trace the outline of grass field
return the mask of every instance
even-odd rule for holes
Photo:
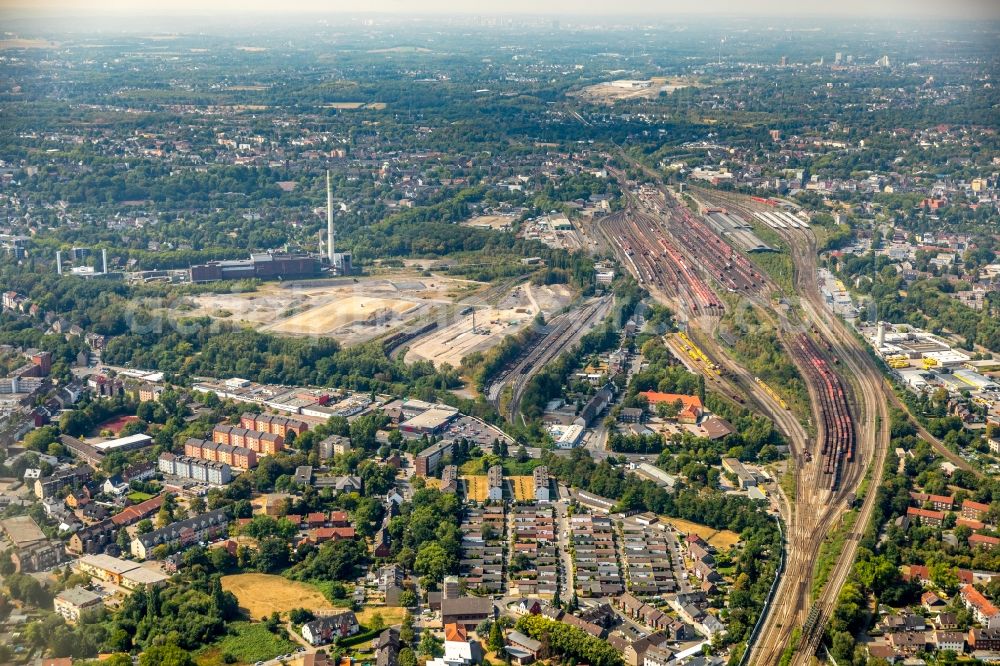
[[[533,476],[514,476],[509,477],[513,490],[516,501],[530,501],[535,499],[535,489]]]
[[[138,491],[134,491],[127,494],[128,499],[135,503],[140,503],[150,499],[154,496],[152,495]]]
[[[376,614],[381,614],[384,621],[387,626],[401,623],[407,611],[405,608],[377,606],[366,606],[356,613],[359,624],[364,626],[368,626],[370,620]]]
[[[221,582],[224,590],[232,592],[238,598],[240,607],[246,610],[251,618],[259,619],[274,612],[284,613],[292,609],[300,607],[315,611],[323,609],[332,609],[332,605],[318,589],[305,583],[289,580],[280,576],[257,573],[247,573],[222,577]]]
[[[459,468],[460,475],[469,476],[481,475],[486,473],[484,469],[483,470],[482,458],[473,458],[464,462]]]
[[[719,550],[727,550],[740,541],[739,535],[729,530],[716,530],[708,526],[677,518],[673,518],[661,516],[661,519],[669,523],[679,531],[687,534],[694,533],[706,540],[712,546]]]
[[[530,459],[522,463],[517,462],[514,458],[509,458],[502,461],[502,465],[505,476],[530,476],[535,468],[542,464],[541,459]],[[476,475],[485,474],[486,472],[483,468],[482,458],[472,458],[461,465],[459,470],[460,474],[469,476]]]
[[[541,459],[530,459],[522,463],[520,463],[513,459],[507,458],[502,464],[505,476],[526,476],[531,475],[535,468],[542,464]]]
[[[416,307],[414,302],[399,299],[373,298],[358,296],[349,296],[303,312],[273,326],[272,331],[283,333],[305,335],[317,335],[327,333],[347,324],[372,318],[384,318],[386,313],[402,314]]]
[[[284,627],[281,634],[271,634],[263,624],[247,622],[234,622],[229,625],[229,634],[218,641],[201,649],[194,655],[199,666],[211,666],[227,663],[225,658],[228,655],[238,660],[234,663],[252,664],[258,661],[266,661],[295,650],[300,646],[284,636]]]
[[[461,476],[460,478],[465,481],[466,487],[466,495],[468,500],[482,502],[487,499],[489,489],[486,475],[478,475],[476,476]]]

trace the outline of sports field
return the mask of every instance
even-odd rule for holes
[[[290,580],[280,576],[257,573],[246,573],[235,575],[223,576],[221,582],[223,589],[231,592],[237,597],[241,609],[245,609],[251,618],[258,619],[269,615],[273,612],[283,613],[301,607],[315,612],[321,610],[332,610],[332,606],[319,590],[305,583]]]

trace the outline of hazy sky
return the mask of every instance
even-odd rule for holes
[[[214,14],[261,12],[288,14],[317,12],[423,14],[487,13],[491,14],[624,15],[719,14],[738,15],[841,16],[846,18],[877,17],[920,18],[1000,19],[1000,0],[713,0],[709,2],[698,0],[465,0],[461,2],[453,0],[0,0],[0,12],[18,14],[40,12],[68,15],[92,14],[104,11],[129,15]]]

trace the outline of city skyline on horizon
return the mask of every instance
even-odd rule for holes
[[[826,4],[805,5],[787,0],[754,0],[750,2],[723,0],[707,5],[678,0],[661,0],[651,3],[640,0],[621,0],[612,7],[596,0],[549,0],[543,3],[515,0],[504,2],[478,0],[470,3],[456,3],[449,0],[425,0],[416,4],[399,0],[372,0],[361,11],[356,4],[340,0],[290,0],[278,6],[267,0],[152,0],[137,7],[129,0],[40,0],[0,0],[0,13],[31,15],[79,15],[154,16],[273,15],[278,13],[290,15],[321,14],[428,16],[493,14],[506,15],[559,15],[567,18],[615,16],[629,17],[680,16],[687,17],[730,16],[793,17],[894,18],[978,20],[1000,20],[1000,4],[986,0],[960,0],[947,4],[947,16],[942,16],[942,4],[929,0],[887,0],[878,4],[859,0],[845,0],[833,6]]]

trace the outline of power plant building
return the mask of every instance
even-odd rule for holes
[[[296,255],[272,253],[254,253],[248,260],[219,260],[191,266],[190,271],[190,280],[195,283],[212,281],[256,278],[265,279],[311,277],[321,274],[321,262],[315,257],[306,255]]]

